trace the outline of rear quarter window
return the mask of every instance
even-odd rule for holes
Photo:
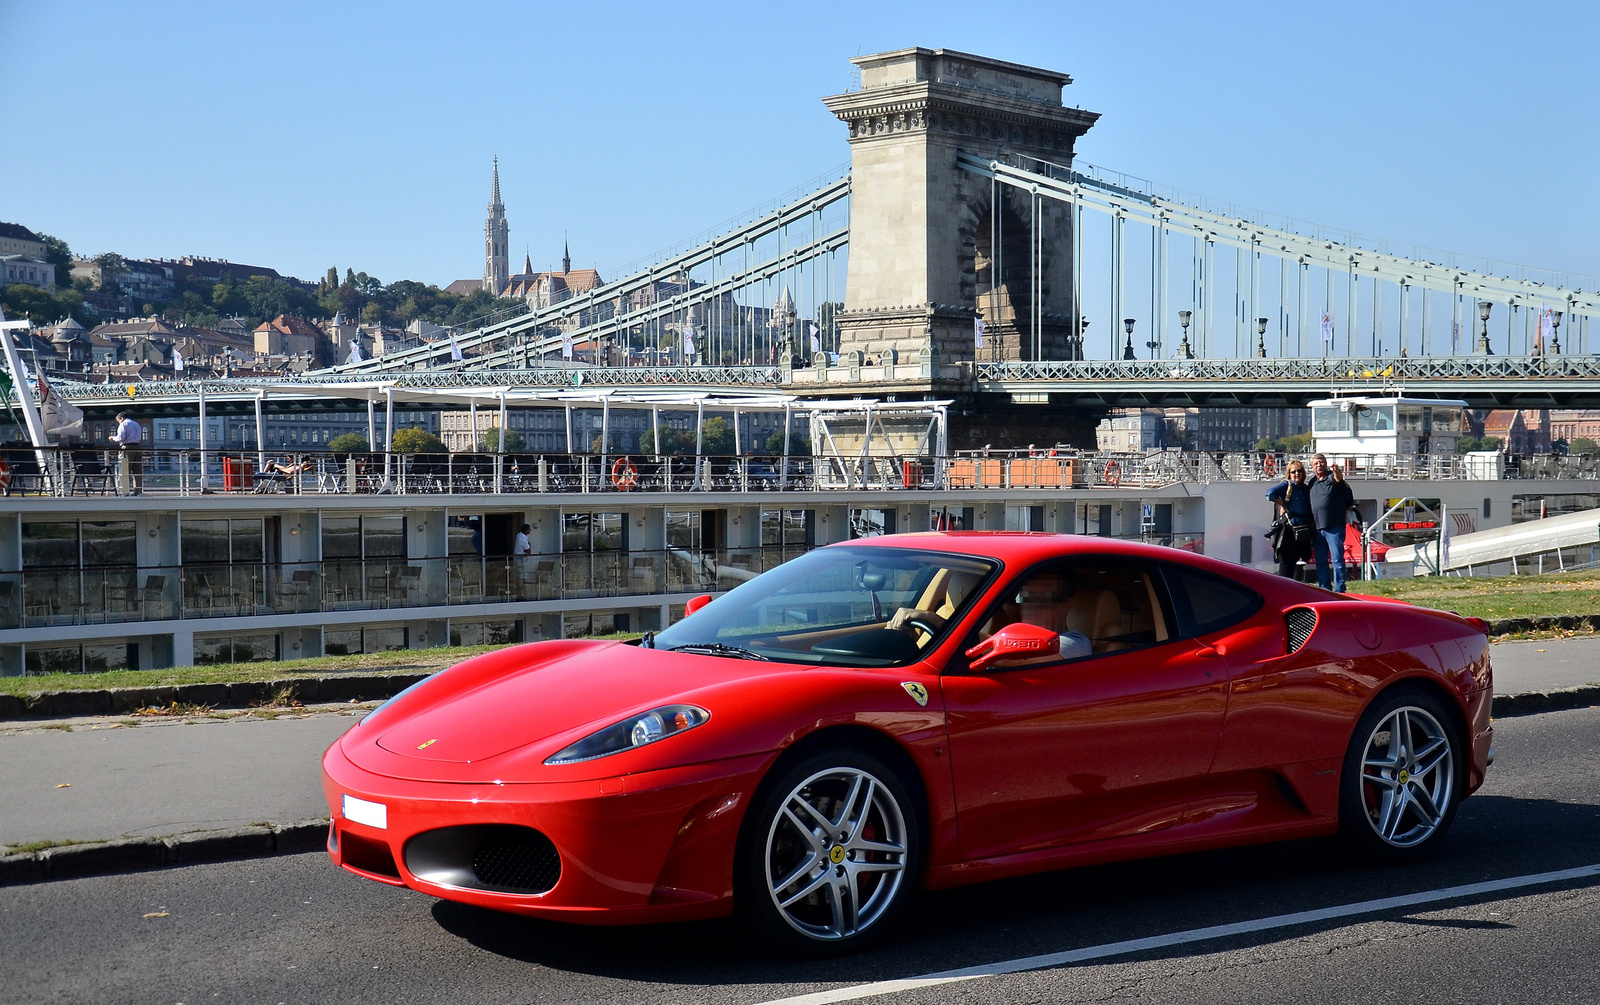
[[[1168,584],[1181,634],[1185,636],[1203,635],[1226,628],[1246,619],[1258,611],[1264,603],[1263,598],[1252,590],[1224,578],[1184,567],[1164,566],[1163,574]]]

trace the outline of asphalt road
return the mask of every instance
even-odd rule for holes
[[[589,930],[500,915],[366,882],[337,870],[317,854],[0,888],[0,999],[10,1002],[496,1002],[727,1002],[745,1005],[989,963],[1600,862],[1600,709],[1591,708],[1500,720],[1496,764],[1483,791],[1466,801],[1439,858],[1402,870],[1348,866],[1327,841],[1298,842],[1066,872],[927,896],[885,947],[863,955],[820,963],[773,958],[729,922]],[[866,1000],[894,1003],[1086,1001],[1315,1003],[1342,1002],[1600,1002],[1600,877],[1477,896],[1039,970],[927,987]]]

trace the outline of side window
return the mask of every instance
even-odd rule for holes
[[[1172,638],[1168,614],[1160,600],[1154,578],[1146,568],[1129,565],[1104,565],[1093,562],[1056,563],[1029,572],[1011,588],[980,626],[973,644],[1006,626],[1020,622],[1050,629],[1061,635],[1061,658],[1069,660],[1161,643]]]
[[[1208,634],[1244,620],[1260,609],[1265,600],[1253,591],[1223,578],[1180,566],[1168,566],[1164,569],[1181,632],[1185,637]]]

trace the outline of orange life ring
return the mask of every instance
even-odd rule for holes
[[[622,491],[628,491],[638,486],[637,467],[626,457],[619,457],[611,467],[611,476],[614,487]]]
[[[1110,487],[1116,487],[1120,485],[1121,474],[1119,462],[1113,460],[1108,462],[1104,470],[1103,478],[1103,482]]]
[[[1263,470],[1266,475],[1271,476],[1275,475],[1277,467],[1275,455],[1271,454],[1267,454],[1263,461]]]
[[[12,474],[10,466],[7,461],[0,459],[0,491],[7,491],[11,485],[12,479]]]

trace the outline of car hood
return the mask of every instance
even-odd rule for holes
[[[415,713],[377,721],[365,736],[357,726],[343,747],[352,760],[380,773],[449,780],[480,775],[452,770],[449,766],[478,765],[547,739],[550,751],[539,750],[540,760],[556,749],[637,712],[684,699],[686,695],[757,677],[807,672],[794,665],[652,650],[616,643],[565,649],[549,660],[538,660],[540,646],[530,647],[533,663],[435,701]]]

